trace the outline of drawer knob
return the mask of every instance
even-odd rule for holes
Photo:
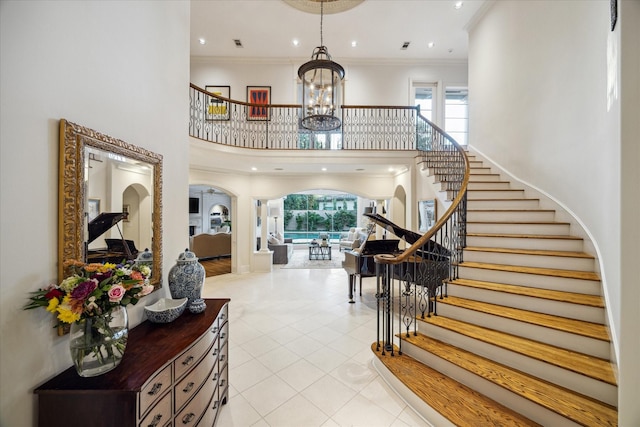
[[[187,413],[182,419],[182,423],[185,424],[189,424],[195,418],[195,414],[193,413]]]
[[[183,366],[187,366],[191,364],[193,362],[194,358],[194,357],[190,355],[189,357],[185,359],[182,363]]]
[[[215,334],[215,332],[216,334],[219,328],[216,326],[217,327],[213,327],[211,331],[211,332]]]
[[[152,389],[147,393],[152,396],[158,394],[160,391],[162,387],[162,383],[155,383],[152,388]]]
[[[224,387],[226,382],[225,379],[222,379],[220,382],[220,383],[219,387],[222,388]]]
[[[214,403],[213,407],[211,408],[214,410],[216,410],[218,408],[219,404],[219,400],[216,400]]]
[[[148,427],[157,427],[157,426],[162,418],[162,414],[156,414],[152,420]]]
[[[218,352],[218,349],[215,349],[212,354],[212,356],[215,356],[213,357],[217,356]]]
[[[189,382],[185,388],[184,387],[183,392],[188,393],[192,390],[195,384],[193,382]]]

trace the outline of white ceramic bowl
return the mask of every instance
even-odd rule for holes
[[[174,299],[166,298],[162,298],[155,303],[143,308],[148,320],[154,323],[168,323],[173,321],[179,317],[184,311],[187,304],[188,298]]]

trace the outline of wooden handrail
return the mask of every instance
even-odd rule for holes
[[[436,224],[414,243],[410,247],[405,249],[401,254],[395,256],[390,254],[381,254],[374,256],[376,262],[382,264],[398,264],[407,261],[409,257],[413,255],[431,239],[447,222],[451,217],[465,197],[470,177],[470,164],[467,156],[462,147],[444,131],[436,125],[431,122],[423,116],[419,115],[420,118],[424,120],[439,133],[443,135],[448,141],[452,143],[461,154],[464,160],[465,168],[464,177],[460,188],[456,197],[449,208],[441,218],[436,223]]]

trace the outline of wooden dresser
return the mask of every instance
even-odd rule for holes
[[[192,314],[187,310],[174,322],[167,324],[156,324],[146,321],[130,330],[125,354],[119,366],[106,374],[90,378],[80,378],[73,366],[34,390],[38,397],[38,426],[79,426],[140,427],[157,426],[214,426],[220,407],[227,402],[228,394],[228,299],[205,299],[207,307],[204,313]]]

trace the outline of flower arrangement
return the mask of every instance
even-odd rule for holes
[[[148,281],[152,269],[147,265],[138,265],[130,263],[115,264],[111,263],[91,263],[87,264],[74,260],[65,262],[65,269],[72,273],[60,283],[31,293],[30,301],[23,309],[31,309],[43,306],[48,311],[55,314],[59,323],[73,323],[83,319],[108,314],[113,308],[130,304],[136,304],[140,298],[150,293],[155,289]]]

